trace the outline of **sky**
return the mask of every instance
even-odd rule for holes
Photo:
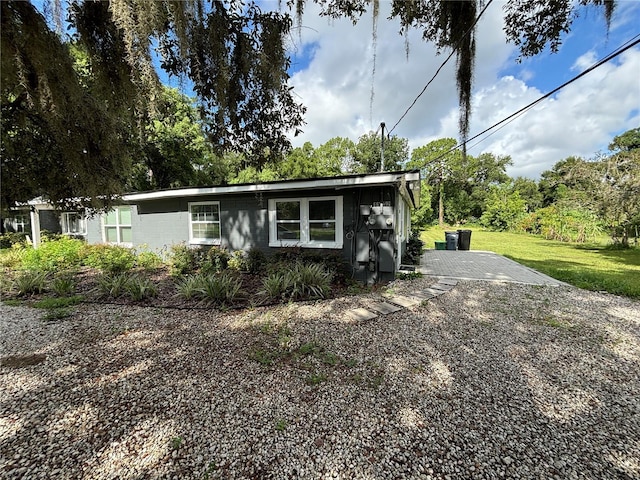
[[[294,147],[310,142],[317,147],[336,136],[347,137],[355,141],[362,135],[378,129],[382,121],[388,130],[393,127],[449,54],[447,50],[438,55],[434,47],[422,41],[419,31],[411,31],[408,37],[409,54],[407,59],[405,38],[398,34],[400,27],[396,20],[389,21],[390,1],[382,0],[375,49],[372,40],[372,17],[368,12],[355,27],[349,20],[331,20],[319,16],[317,6],[309,1],[300,28],[294,27],[288,45],[292,60],[290,83],[297,100],[307,107],[303,134],[291,138]],[[561,160],[574,155],[589,159],[605,151],[613,136],[640,126],[640,44],[568,86],[478,144],[470,142],[468,151],[472,156],[487,152],[511,156],[514,165],[507,170],[508,175],[535,178]],[[496,0],[490,5],[478,24],[476,62],[470,137],[480,132],[569,80],[640,33],[640,3],[636,0],[618,0],[608,35],[603,10],[592,7],[582,10],[557,54],[546,52],[516,63],[518,53],[513,45],[506,44],[503,31],[502,1]],[[458,107],[453,57],[401,122],[393,129],[393,134],[407,138],[412,149],[444,137],[458,138]],[[264,7],[277,8],[277,0],[265,0]]]

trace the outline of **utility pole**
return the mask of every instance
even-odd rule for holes
[[[381,157],[380,168],[380,172],[384,172],[384,136],[385,122],[381,122],[380,127],[381,125]]]

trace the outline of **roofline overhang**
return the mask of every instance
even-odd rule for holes
[[[409,171],[369,174],[352,176],[332,177],[251,184],[244,184],[206,187],[194,187],[126,194],[122,196],[122,201],[135,203],[141,201],[189,197],[255,193],[297,191],[313,189],[343,189],[353,187],[367,187],[391,185],[400,185],[406,182],[420,181],[420,171]]]

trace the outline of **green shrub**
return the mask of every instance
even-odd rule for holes
[[[250,273],[255,274],[260,273],[264,270],[267,260],[265,253],[261,250],[253,246],[247,253],[247,269]]]
[[[12,270],[16,270],[21,266],[22,262],[22,258],[27,250],[27,249],[23,244],[16,243],[9,249],[4,249],[0,250],[0,267]]]
[[[26,270],[17,274],[13,280],[13,289],[21,296],[45,292],[45,286],[48,276],[48,272],[35,270]]]
[[[136,257],[133,251],[129,248],[117,245],[103,244],[94,245],[88,246],[85,261],[85,265],[95,268],[103,272],[112,274],[126,272],[130,270],[134,267],[136,261]]]
[[[227,269],[230,256],[229,252],[221,247],[213,246],[207,250],[201,265],[201,269],[206,273],[218,273]]]
[[[142,251],[137,254],[136,263],[137,266],[146,270],[152,270],[160,268],[163,264],[162,259],[159,255],[153,252],[149,251]]]
[[[291,264],[300,261],[302,255],[304,250],[300,247],[294,247],[282,247],[277,249],[273,254],[271,258],[271,263],[289,263]]]
[[[80,266],[83,260],[86,244],[80,240],[63,237],[52,241],[43,241],[38,248],[28,247],[22,255],[21,262],[22,268],[28,269],[52,271],[55,270],[62,270]]]
[[[0,249],[7,249],[13,247],[14,245],[27,246],[27,234],[23,232],[8,232],[0,235]]]
[[[500,231],[508,231],[517,229],[519,222],[526,214],[526,203],[520,196],[518,191],[511,192],[505,185],[495,186],[490,186],[490,191],[487,197],[486,202],[485,209],[480,219],[480,224],[491,230]]]
[[[554,204],[544,208],[539,209],[525,217],[520,223],[520,229],[529,233],[539,234],[543,236],[547,239],[565,242],[574,242],[583,243],[588,240],[592,240],[603,234],[604,230],[600,221],[595,213],[589,210],[580,208],[566,208]]]
[[[67,238],[69,238],[69,237],[60,233],[51,232],[47,230],[41,230],[40,232],[40,236],[41,242],[52,242]]]
[[[405,264],[415,265],[419,263],[421,257],[424,244],[420,237],[420,232],[415,230],[411,234],[411,235],[407,242],[405,254],[402,260]]]
[[[236,250],[238,251],[234,251],[228,261],[228,268],[235,271],[248,271],[248,258],[244,251],[240,250]]]
[[[173,275],[181,275],[191,273],[198,268],[198,252],[193,248],[183,243],[172,245],[170,249],[168,262],[170,267],[170,273]]]

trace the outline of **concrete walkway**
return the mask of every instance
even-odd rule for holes
[[[368,300],[362,307],[349,310],[345,314],[354,321],[366,321],[376,318],[380,315],[387,315],[399,311],[403,308],[410,308],[448,292],[456,286],[458,280],[476,280],[508,282],[532,285],[541,285],[558,286],[564,283],[539,272],[493,252],[481,251],[456,251],[428,250],[423,253],[420,266],[415,270],[431,277],[439,277],[438,282],[425,290],[410,292],[403,296],[398,295],[381,298],[377,301]]]
[[[493,252],[481,251],[463,251],[427,250],[423,254],[418,271],[425,275],[436,277],[442,277],[471,280],[499,281],[535,285],[552,285],[557,286],[564,283],[555,279]]]

